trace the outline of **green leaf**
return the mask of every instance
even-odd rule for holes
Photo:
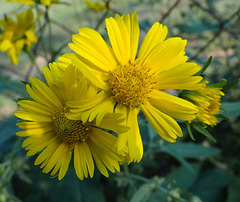
[[[171,172],[167,176],[165,179],[164,184],[163,182],[162,186],[167,187],[170,183],[174,182],[173,186],[181,188],[183,190],[188,190],[194,183],[198,176],[200,169],[200,164],[191,164],[191,167],[196,171],[194,172],[190,172],[183,166]]]
[[[153,191],[154,192],[155,192],[157,188],[163,181],[164,180],[157,177],[156,178],[152,178],[154,179],[149,183],[146,183],[141,186],[135,193],[131,199],[130,202],[147,202],[150,197]]]
[[[223,92],[227,91],[232,88],[238,84],[240,79],[238,79],[224,86],[222,89]]]
[[[51,188],[50,193],[51,201],[66,201],[77,202],[94,201],[103,202],[105,201],[99,182],[99,175],[95,174],[93,178],[91,179],[88,178],[83,181],[80,181],[77,177],[73,168],[70,168],[67,173],[65,177],[60,181],[56,179],[51,179],[53,180],[55,184]],[[53,182],[50,183],[53,184]]]
[[[19,129],[16,125],[16,123],[18,119],[16,117],[12,117],[10,118],[5,121],[1,123],[0,124],[0,129],[1,127],[0,134],[0,147],[3,148],[6,142],[15,135],[16,132],[20,130]]]
[[[3,73],[1,73],[0,76],[0,92],[7,90],[10,90],[21,95],[26,95],[26,89],[24,84],[23,86],[21,82],[20,84],[20,82],[16,80],[17,81],[11,80],[11,78],[9,76]]]
[[[240,175],[236,177],[235,178],[231,184],[228,189],[228,195],[227,202],[239,202],[240,200],[240,196],[239,192],[240,188]]]
[[[197,74],[198,75],[202,75],[211,63],[212,61],[212,56],[210,56],[205,64],[202,68]]]
[[[196,144],[191,142],[185,143],[177,142],[179,143],[170,144],[168,145],[163,147],[163,151],[170,152],[178,155],[184,158],[199,158],[208,157],[216,155],[220,153],[220,150],[216,148],[212,147],[206,147],[200,144]]]
[[[195,183],[190,190],[196,195],[198,196],[205,202],[220,201],[224,198],[225,194],[223,190],[224,187],[228,186],[231,182],[233,178],[234,177],[230,174],[216,169],[209,169],[201,174],[198,178]]]
[[[221,106],[222,107],[228,111],[229,112],[222,112],[222,114],[227,116],[228,117],[233,120],[233,119],[237,118],[240,114],[240,101],[236,102],[223,102]]]
[[[216,142],[215,138],[198,122],[194,121],[191,125],[192,125],[194,129],[198,131],[198,132],[202,134],[214,142]]]

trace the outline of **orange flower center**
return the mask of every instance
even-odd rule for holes
[[[137,60],[133,62],[135,63],[130,63],[125,65],[121,65],[111,72],[110,78],[109,81],[109,90],[110,92],[117,102],[132,107],[136,107],[140,104],[144,104],[146,101],[148,97],[149,93],[153,88],[153,84],[155,83],[154,78],[154,74],[150,72],[150,68],[143,66],[140,65],[139,60]]]

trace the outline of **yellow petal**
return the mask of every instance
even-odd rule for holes
[[[66,149],[65,157],[63,161],[59,172],[58,179],[61,180],[65,175],[68,169],[71,159],[72,155],[72,152],[69,148],[67,151]]]
[[[24,111],[32,112],[38,114],[49,115],[47,116],[52,115],[53,111],[47,107],[41,104],[34,101],[28,100],[22,100],[18,102],[19,105],[21,109],[26,110]]]
[[[106,113],[101,121],[101,124],[100,122],[99,127],[111,130],[117,133],[118,134],[124,133],[131,129],[129,128],[131,127],[126,126],[123,121],[125,120],[125,119],[121,113]]]
[[[97,154],[97,155],[96,159],[97,158],[102,162],[104,167],[108,167],[106,168],[111,171],[113,173],[114,173],[116,169],[118,172],[120,168],[118,162],[114,159],[110,158],[106,152],[99,147],[99,144],[96,143],[92,141],[89,141],[91,146],[91,151],[95,150],[95,154]],[[107,175],[108,177],[108,172]],[[100,171],[101,173],[101,170]]]
[[[53,128],[52,126],[48,126],[46,127],[38,128],[30,129],[22,131],[17,132],[16,135],[21,137],[32,136],[37,135],[41,135],[54,129]]]
[[[136,13],[134,12],[131,17],[128,15],[118,16],[120,15],[116,14],[114,19],[113,17],[106,19],[106,25],[110,41],[114,52],[120,64],[126,64],[130,61],[134,61],[136,54],[138,46],[139,34],[139,27]]]
[[[145,59],[154,48],[163,41],[165,40],[168,31],[166,26],[164,26],[158,22],[154,23],[150,30],[149,30],[142,43],[140,48],[138,58],[140,58],[143,62]]]
[[[56,136],[50,133],[48,135],[47,133],[41,136],[34,136],[34,139],[33,136],[28,137],[25,141],[24,141],[22,146],[24,147],[26,146],[25,150],[30,150],[27,152],[27,156],[31,156],[36,154],[37,153],[42,151],[46,146],[50,144],[56,140]]]
[[[87,167],[90,177],[92,178],[94,173],[94,164],[91,152],[87,143],[85,142],[84,141],[81,145],[82,149],[84,152],[84,153],[82,152],[84,156],[84,157]]]
[[[138,48],[139,34],[140,34],[138,21],[137,19],[137,15],[135,11],[131,16],[130,29],[129,28],[130,36],[130,60],[133,61],[135,60],[136,55]]]
[[[1,41],[0,46],[0,51],[4,52],[8,50],[13,47],[13,46],[12,42],[8,39],[4,39],[6,40]]]
[[[127,141],[126,143],[128,146],[129,151],[128,154],[128,163],[135,161],[139,162],[141,160],[143,153],[143,149],[142,140],[140,135],[138,123],[137,118],[138,112],[139,114],[139,109],[137,108],[124,109],[124,108],[128,108],[124,106],[117,106],[116,108],[116,112],[123,112],[126,118],[126,124],[130,129],[129,131],[123,134],[118,135],[118,140],[116,144],[118,149],[118,151],[125,146],[124,144],[124,140],[125,142],[127,137]]]
[[[73,35],[73,42],[76,44],[69,44],[69,47],[78,54],[87,60],[91,61],[94,64],[101,69],[106,72],[108,72],[112,70],[117,66],[117,61],[114,54],[112,49],[111,48],[103,39],[99,33],[92,29],[88,28],[80,28],[79,30],[79,34],[77,34]]]
[[[18,53],[17,55],[15,47],[11,47],[13,48],[8,49],[8,56],[11,62],[16,65],[18,64]]]
[[[85,144],[85,142],[80,142],[79,150],[80,154],[80,160],[82,168],[83,173],[85,178],[89,177],[88,176],[87,162],[86,161],[85,152],[83,144]]]
[[[47,122],[52,122],[53,118],[52,120],[52,116],[48,116],[41,114],[29,112],[18,110],[14,112],[14,115],[24,120],[32,121]]]
[[[191,120],[195,118],[198,111],[197,107],[191,103],[185,100],[169,94],[161,91],[155,90],[154,90],[149,93],[150,98],[149,99],[150,103],[159,110],[175,118],[182,120]]]
[[[24,129],[36,129],[47,128],[52,127],[52,125],[48,123],[36,122],[30,122],[20,121],[22,122],[17,122],[16,124],[19,128]]]
[[[62,156],[62,154],[67,151],[65,150],[68,150],[68,145],[64,143],[61,143],[54,152],[48,162],[46,166],[44,167],[43,172],[44,173],[48,173],[57,163],[60,158],[64,158]]]
[[[88,144],[90,149],[95,162],[98,169],[101,173],[102,174],[106,177],[110,176],[109,175],[107,170],[101,158],[102,154],[101,156],[98,152],[94,151],[96,150],[95,144],[90,140],[89,139]]]
[[[145,65],[151,68],[156,73],[168,70],[174,67],[187,61],[187,56],[184,56],[185,52],[184,50],[187,43],[187,41],[177,37],[173,38],[171,38],[164,41],[158,45],[153,49],[151,51],[146,58],[142,61],[142,65]]]
[[[84,122],[88,121],[90,122],[94,120],[96,117],[96,124],[99,125],[103,118],[105,114],[113,112],[113,109],[116,102],[111,98],[109,94],[103,91],[92,97],[88,99],[80,101],[72,102],[68,102],[67,105],[73,108],[75,108],[70,110],[70,111],[71,112],[66,114],[67,118],[75,120],[79,120],[80,119]]]
[[[161,72],[157,75],[156,76],[157,83],[156,84],[156,88],[161,89],[181,89],[194,90],[200,88],[201,86],[202,85],[198,83],[202,80],[202,76],[192,76],[200,70],[200,67],[195,63],[184,63],[182,64],[177,66],[169,70]]]
[[[62,108],[63,106],[62,104],[54,92],[44,83],[40,80],[34,77],[30,77],[30,79],[29,79],[32,84],[32,88],[36,93],[37,95],[43,99],[48,103],[53,106],[57,108]]]
[[[82,180],[84,179],[83,172],[83,165],[82,160],[80,156],[80,146],[81,146],[79,142],[75,144],[74,151],[74,165],[75,171],[79,179]]]
[[[54,151],[56,150],[60,143],[60,141],[56,141],[52,142],[53,143],[47,145],[47,146],[39,155],[36,160],[35,159],[34,165],[38,165],[40,164],[47,159],[50,159]]]
[[[90,62],[90,63],[85,59],[79,55],[72,53],[67,53],[69,54],[65,54],[59,58],[60,61],[66,64],[72,64],[76,66],[82,73],[85,77],[89,79],[95,86],[101,89],[106,89],[108,85],[104,80],[105,76],[103,76],[104,73],[105,72],[100,69],[94,69],[94,64]]]
[[[117,161],[123,160],[117,152],[117,150],[111,146],[116,143],[117,139],[116,137],[100,129],[96,128],[92,128],[91,130],[91,134],[89,137],[98,147],[98,148],[102,150],[102,152],[107,154],[110,157],[115,160],[119,160]]]
[[[161,137],[170,142],[175,142],[177,137],[178,136],[182,136],[182,132],[180,127],[179,126],[176,121],[169,116],[165,114],[158,110],[149,103],[144,104],[146,105],[141,105],[141,108],[146,118],[153,128]]]
[[[115,15],[115,19],[111,17],[107,19],[106,20],[106,26],[108,34],[112,47],[113,50],[120,64],[127,64],[130,59],[130,38],[129,33],[127,29],[126,25],[123,21],[121,17],[117,14]]]

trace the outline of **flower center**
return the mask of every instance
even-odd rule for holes
[[[89,123],[83,123],[82,121],[78,120],[69,120],[65,115],[69,110],[68,108],[64,107],[63,109],[56,112],[55,113],[53,117],[53,126],[55,131],[59,138],[66,142],[70,144],[74,143],[78,141],[83,141],[84,143],[88,137],[88,133],[91,127]]]
[[[144,104],[145,103],[149,93],[152,90],[154,82],[154,75],[150,73],[150,69],[148,67],[142,66],[140,65],[139,60],[137,60],[133,62],[135,63],[130,63],[125,65],[121,65],[111,72],[109,83],[110,88],[109,89],[110,92],[117,102],[132,107],[136,107],[140,104]]]

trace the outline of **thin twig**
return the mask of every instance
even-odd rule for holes
[[[220,24],[222,23],[222,20],[213,12],[209,9],[204,7],[198,2],[196,0],[192,0],[193,3],[197,6],[204,11],[208,13]],[[231,30],[225,27],[223,27],[224,30],[228,32],[236,39],[239,37]]]
[[[182,1],[180,0],[176,0],[174,4],[169,8],[167,12],[163,14],[161,20],[159,20],[160,23],[164,23],[163,22],[170,14],[173,10],[173,9],[177,7],[177,5]]]
[[[219,24],[219,29],[212,38],[208,40],[206,44],[197,51],[196,54],[191,57],[190,60],[193,60],[197,58],[199,54],[200,54],[206,50],[210,45],[211,44],[213,43],[222,32],[224,29],[225,24],[233,19],[235,16],[236,15],[240,12],[240,8],[235,12],[230,16],[230,17],[223,21]]]
[[[107,10],[102,16],[99,20],[95,28],[96,32],[99,28],[99,27],[107,16],[110,10],[110,4],[111,0],[106,1],[105,3]]]
[[[29,78],[34,66],[34,65],[32,62],[29,67],[29,69],[26,74],[25,77],[25,81],[29,81]]]
[[[108,14],[109,12],[109,10],[107,10],[102,16],[98,22],[95,28],[96,32],[97,31],[104,20]]]
[[[16,74],[16,75],[24,77],[24,74],[20,73],[22,72],[16,71],[14,68],[16,67],[7,67],[0,65],[1,72],[3,72],[3,70],[6,71]]]
[[[76,33],[74,32],[61,23],[53,19],[50,19],[50,22],[55,25],[59,27],[68,33],[72,35]]]

